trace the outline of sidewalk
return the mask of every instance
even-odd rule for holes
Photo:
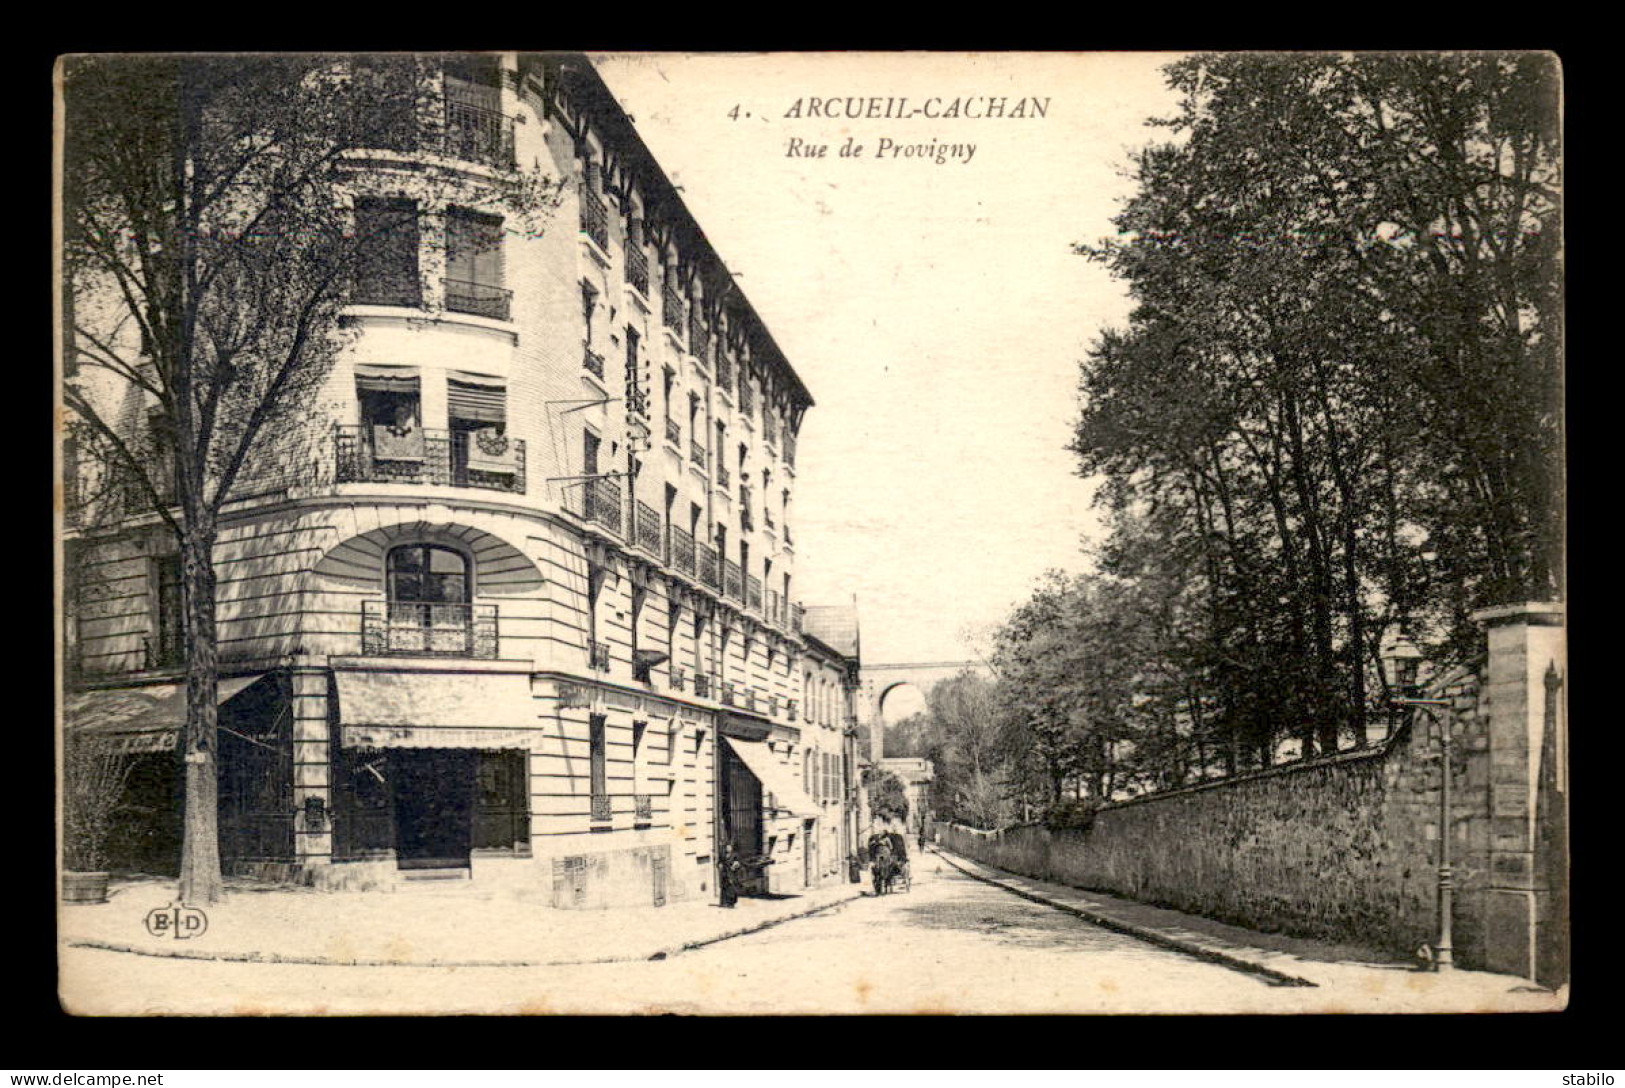
[[[539,890],[508,886],[483,887],[474,882],[421,886],[393,892],[325,892],[228,880],[226,898],[207,910],[207,932],[187,940],[150,935],[144,922],[149,911],[173,904],[173,879],[115,883],[105,904],[60,906],[59,939],[64,944],[155,956],[245,962],[348,965],[537,966],[637,961],[665,957],[833,907],[862,895],[862,885],[841,882],[779,899],[742,898],[733,910],[707,902],[679,902],[660,907],[583,910],[554,910]]]
[[[1090,922],[1166,948],[1261,976],[1279,986],[1324,987],[1339,994],[1359,995],[1366,1002],[1384,1006],[1360,1011],[1559,1011],[1567,1005],[1567,990],[1554,994],[1521,977],[1458,969],[1443,973],[1419,972],[1409,963],[1394,961],[1370,950],[1283,935],[1261,933],[1209,919],[1096,892],[1028,878],[933,847],[944,863],[968,875],[1031,900],[1074,914]]]

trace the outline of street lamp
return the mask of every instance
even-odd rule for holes
[[[1452,762],[1450,721],[1440,711],[1452,706],[1450,700],[1418,697],[1412,694],[1417,688],[1417,674],[1422,654],[1405,634],[1401,633],[1385,642],[1381,655],[1385,661],[1392,690],[1398,693],[1390,698],[1390,706],[1407,710],[1414,707],[1422,709],[1437,729],[1439,737],[1441,778],[1440,795],[1438,887],[1439,905],[1438,939],[1434,950],[1433,961],[1435,970],[1443,972],[1454,970],[1452,933],[1454,884],[1450,842],[1452,827],[1451,796]]]
[[[1452,921],[1453,917],[1453,873],[1450,842],[1451,834],[1451,793],[1452,763],[1450,722],[1438,710],[1452,706],[1450,700],[1407,697],[1393,699],[1396,706],[1421,708],[1438,729],[1440,744],[1441,787],[1440,794],[1438,891],[1439,895],[1439,936],[1434,952],[1434,968],[1439,971],[1453,971]]]

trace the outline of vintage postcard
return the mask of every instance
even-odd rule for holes
[[[80,1015],[1528,1012],[1565,1008],[1569,965],[1564,540],[1561,73],[1550,53],[480,53],[77,55],[57,65],[60,1001]]]

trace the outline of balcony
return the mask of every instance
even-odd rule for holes
[[[514,119],[504,116],[497,107],[499,98],[494,89],[458,83],[448,79],[446,83],[446,154],[462,160],[476,162],[501,169],[513,169],[515,162]]]
[[[710,344],[710,336],[701,318],[697,307],[690,311],[688,327],[690,353],[704,362]]]
[[[730,359],[723,348],[719,346],[716,361],[716,378],[718,386],[723,390],[731,389],[733,383],[733,367]]]
[[[747,417],[753,417],[755,410],[755,401],[754,390],[745,375],[741,372],[738,390],[740,412]]]
[[[690,449],[690,462],[704,472],[706,465],[706,452],[705,447],[698,442],[691,440]]]
[[[721,703],[726,706],[733,706],[737,705],[738,697],[735,686],[732,682],[724,681],[719,684],[719,698]]]
[[[799,604],[792,604],[790,611],[791,628],[794,632],[801,633],[803,629],[804,611],[803,606]]]
[[[635,546],[641,548],[656,559],[664,559],[662,544],[662,530],[660,518],[656,511],[641,501],[636,501],[634,513]]]
[[[754,688],[746,687],[742,687],[741,691],[743,708],[751,712],[756,712],[758,709],[758,703],[757,694]]]
[[[779,433],[778,423],[775,414],[770,411],[765,411],[763,415],[763,432],[765,442],[770,445],[777,445]]]
[[[798,717],[798,700],[792,698],[787,701],[786,713],[788,721],[795,722]]]
[[[694,676],[694,693],[696,697],[705,698],[711,698],[713,686],[711,677],[707,674],[697,672]]]
[[[589,639],[587,643],[588,667],[590,671],[610,672],[610,648],[607,642]]]
[[[594,823],[608,823],[612,821],[613,815],[612,799],[608,794],[594,793],[590,799],[590,820]]]
[[[762,610],[763,600],[763,588],[761,579],[754,576],[748,576],[745,581],[746,587],[746,604],[747,608],[760,614]]]
[[[351,304],[421,309],[423,304],[421,282],[415,267],[395,269],[370,269],[364,274],[357,277],[352,288],[350,298]]]
[[[721,577],[718,552],[708,545],[701,543],[696,545],[698,556],[697,566],[699,579],[703,585],[714,590],[721,590]]]
[[[668,530],[668,540],[669,560],[672,566],[680,572],[692,577],[696,572],[695,540],[690,533],[676,526],[671,526]]]
[[[771,716],[777,716],[779,712],[779,700],[777,694],[771,694],[766,697],[766,711]]]
[[[680,449],[681,445],[681,428],[679,423],[668,416],[664,421],[665,427],[665,438],[667,442]]]
[[[686,306],[682,297],[668,275],[663,283],[662,298],[662,318],[664,326],[674,334],[678,340],[682,340],[687,317]]]
[[[402,483],[489,489],[517,493],[525,491],[525,442],[501,436],[502,449],[489,457],[480,447],[470,450],[471,432],[421,428],[402,438],[390,438],[381,446],[374,427],[339,425],[335,428],[335,482]]]
[[[737,601],[743,601],[744,597],[741,566],[733,561],[724,561],[724,581],[723,589],[726,596]]]
[[[595,351],[588,345],[584,345],[583,367],[601,381],[605,376],[605,361],[603,356]]]
[[[457,279],[447,278],[444,282],[445,306],[448,311],[479,316],[499,321],[510,321],[512,291],[498,286]]]
[[[362,614],[362,653],[371,656],[444,656],[494,659],[497,655],[497,610],[495,605],[450,603],[365,601]]]
[[[626,282],[646,298],[649,294],[650,278],[648,258],[641,246],[629,240],[626,248],[624,274]]]
[[[609,235],[607,210],[602,200],[595,193],[583,188],[580,197],[580,231],[591,239],[601,250],[607,252],[609,248]]]
[[[783,433],[783,450],[784,460],[787,465],[794,467],[796,458],[796,437],[787,425]]]
[[[647,825],[652,824],[653,814],[652,795],[646,794],[634,794],[634,824]]]
[[[678,691],[684,690],[686,679],[684,670],[677,668],[672,668],[669,673],[668,682],[668,686],[671,690]]]
[[[729,471],[725,466],[718,464],[716,471],[716,481],[718,486],[725,492],[731,489],[731,479]]]
[[[581,487],[574,512],[585,520],[596,523],[618,536],[623,532],[621,493],[619,485],[616,480],[604,477],[595,477],[585,482]]]

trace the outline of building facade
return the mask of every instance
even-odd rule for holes
[[[225,509],[215,557],[221,673],[221,838],[226,867],[336,887],[383,886],[416,876],[540,882],[557,908],[645,904],[714,896],[723,843],[759,860],[763,888],[784,892],[846,877],[854,777],[849,715],[856,661],[808,636],[795,594],[795,441],[812,398],[590,63],[577,55],[448,56],[431,68],[432,125],[345,159],[355,229],[376,241],[343,317],[350,332],[305,427],[276,436]],[[184,705],[178,562],[170,533],[123,488],[81,485],[69,450],[68,727],[113,731],[138,761],[132,793],[151,818],[123,820],[128,863],[159,869],[179,849],[174,740]],[[485,197],[523,165],[564,181],[560,208],[542,231],[506,223]],[[416,183],[426,163],[456,180],[430,194]],[[132,401],[115,414],[139,428],[141,395],[109,390]]]

